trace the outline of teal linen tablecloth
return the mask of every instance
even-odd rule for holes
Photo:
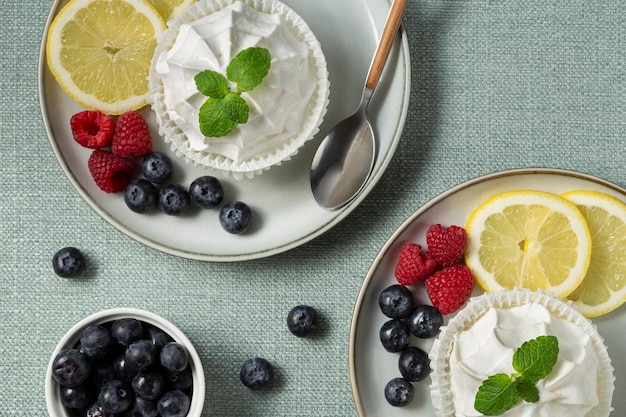
[[[205,416],[356,416],[348,378],[348,336],[352,311],[361,282],[377,252],[397,226],[418,207],[454,185],[480,175],[511,168],[546,167],[573,170],[597,176],[626,188],[626,1],[554,0],[411,0],[404,21],[412,58],[411,102],[403,136],[386,174],[361,206],[329,232],[303,246],[269,258],[236,263],[208,263],[177,258],[141,245],[110,226],[83,201],[65,176],[49,145],[39,107],[37,69],[40,43],[52,0],[4,0],[0,12],[0,145],[0,416],[46,416],[44,377],[49,358],[59,339],[75,322],[96,311],[119,306],[142,308],[161,315],[178,325],[195,344],[203,362],[207,380]],[[242,361],[253,356],[267,357],[277,368],[277,384],[267,392],[254,392],[244,388],[237,378]],[[67,280],[53,275],[50,258],[57,249],[71,245],[81,248],[89,259],[89,271],[83,279]],[[322,316],[319,334],[310,340],[290,336],[284,323],[288,310],[299,302],[313,305]]]

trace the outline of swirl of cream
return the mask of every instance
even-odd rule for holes
[[[458,416],[482,416],[473,407],[475,396],[482,381],[493,374],[500,373],[513,374],[512,360],[514,351],[524,342],[542,335],[555,335],[559,342],[559,354],[557,362],[552,371],[547,377],[537,383],[540,396],[539,403],[527,403],[522,401],[513,408],[503,414],[504,417],[529,417],[552,416],[585,417],[599,402],[597,379],[592,376],[598,374],[599,362],[593,348],[590,336],[575,324],[554,315],[540,304],[531,303],[526,305],[504,309],[495,308],[490,310],[469,328],[455,335],[450,360],[450,375],[451,389],[454,395],[454,406]]]
[[[230,6],[192,22],[181,25],[174,46],[157,57],[156,70],[163,83],[165,103],[169,117],[186,134],[191,150],[222,155],[235,161],[242,161],[277,147],[299,133],[317,86],[317,80],[307,45],[295,39],[288,26],[284,24],[280,15],[264,13],[236,1]],[[262,47],[270,51],[272,59],[269,73],[261,85],[249,92],[242,93],[250,108],[248,122],[241,125],[228,135],[218,138],[207,138],[199,130],[199,109],[206,99],[196,88],[194,77],[198,72],[209,69],[224,74],[229,63],[239,51],[253,46]]]

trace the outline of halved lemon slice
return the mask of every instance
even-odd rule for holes
[[[148,0],[157,10],[161,15],[166,22],[172,18],[176,16],[183,11],[197,0]]]
[[[584,217],[574,204],[556,194],[531,190],[514,190],[494,195],[474,209],[469,216],[466,225],[468,243],[465,254],[466,263],[473,273],[477,282],[484,291],[493,291],[503,289],[526,288],[533,290],[544,289],[559,297],[566,297],[581,283],[587,271],[591,254],[591,236]]]
[[[157,42],[165,28],[164,20],[154,7],[146,0],[72,0],[61,9],[51,24],[46,45],[47,63],[52,73],[63,90],[73,99],[86,108],[100,110],[108,114],[119,114],[145,106],[149,91],[147,79],[151,62]]]
[[[580,190],[564,193],[563,197],[573,202],[581,211],[587,222],[591,233],[592,243],[592,249],[590,266],[582,283],[568,298],[573,300],[574,306],[580,310],[582,314],[588,317],[595,317],[609,312],[621,306],[626,300],[626,204],[614,197],[601,192]]]

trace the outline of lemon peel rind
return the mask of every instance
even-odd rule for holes
[[[61,8],[52,21],[48,30],[46,42],[46,63],[51,73],[63,91],[73,100],[83,107],[88,109],[99,110],[110,115],[118,115],[128,111],[137,110],[146,106],[149,93],[146,79],[146,91],[142,94],[134,95],[128,99],[111,102],[102,101],[93,94],[86,93],[73,82],[71,73],[65,69],[59,59],[62,47],[61,36],[63,27],[75,17],[78,12],[97,0],[72,0]],[[137,12],[142,14],[150,21],[155,32],[155,47],[166,27],[165,21],[155,8],[146,0],[118,0],[133,7]]]
[[[501,212],[505,208],[515,204],[526,205],[540,204],[550,208],[550,202],[557,202],[563,211],[562,213],[569,219],[573,229],[579,239],[578,251],[579,255],[571,271],[575,272],[576,279],[570,278],[564,280],[561,284],[547,288],[540,287],[539,289],[552,292],[557,297],[564,298],[573,292],[581,283],[589,266],[591,254],[591,236],[586,221],[576,206],[572,203],[556,194],[550,192],[528,189],[530,190],[510,190],[493,195],[477,206],[468,216],[465,226],[468,236],[468,242],[464,257],[465,262],[472,271],[479,287],[486,292],[491,292],[501,290],[510,290],[525,287],[519,282],[510,287],[500,285],[494,278],[494,274],[486,270],[478,258],[478,250],[480,246],[480,237],[485,229],[485,220],[494,213]]]

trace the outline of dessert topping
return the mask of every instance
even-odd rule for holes
[[[231,132],[241,123],[247,123],[249,112],[248,103],[241,97],[241,93],[250,91],[257,87],[267,75],[269,71],[271,60],[270,52],[266,48],[250,47],[239,52],[228,65],[225,76],[218,72],[210,70],[204,70],[193,77],[199,92],[209,97],[200,108],[199,113],[200,132],[207,137],[219,137],[227,135]],[[237,91],[231,91],[229,80],[237,85]]]
[[[547,335],[535,338],[524,343],[514,352],[512,365],[517,374],[510,375],[502,373],[493,375],[483,381],[477,393],[474,406],[477,411],[487,416],[496,416],[504,413],[516,405],[520,398],[527,402],[539,402],[539,392],[535,384],[540,380],[546,377],[552,370],[557,361],[559,351],[558,340],[555,336]]]
[[[260,2],[246,0],[222,3],[203,17],[178,22],[166,32],[156,51],[150,81],[153,94],[151,102],[167,141],[171,141],[172,148],[191,158],[200,164],[221,170],[236,171],[236,177],[252,176],[267,163],[273,165],[287,153],[293,154],[304,140],[310,139],[317,130],[325,108],[328,84],[324,58],[318,43],[305,23],[290,10],[278,3],[271,7],[263,2],[265,11],[256,9]],[[208,137],[200,131],[200,108],[208,98],[197,89],[194,76],[203,70],[211,70],[227,76],[227,69],[237,53],[250,47],[261,47],[271,51],[271,63],[268,75],[259,86],[240,95],[250,107],[246,124],[239,124],[233,132],[223,137]]]

